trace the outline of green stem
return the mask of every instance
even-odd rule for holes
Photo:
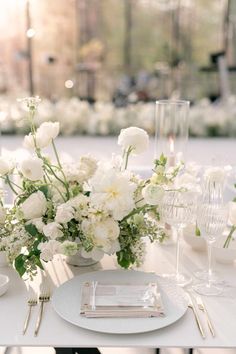
[[[11,180],[10,182],[9,176],[6,176],[5,182],[6,180],[6,182],[9,186],[12,191],[15,195],[18,195],[17,191],[15,190],[13,186]]]
[[[146,204],[142,206],[137,208],[132,211],[126,216],[121,220],[121,222],[126,221],[126,220],[134,215],[139,213],[145,209],[148,208],[151,210],[154,209],[156,209],[156,206],[151,206],[147,204]]]
[[[236,225],[233,225],[231,228],[231,229],[227,237],[223,246],[223,248],[228,248],[233,234],[236,229]]]

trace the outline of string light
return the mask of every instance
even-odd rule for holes
[[[74,84],[75,83],[71,80],[66,80],[65,83],[65,87],[69,89],[72,88],[73,88]]]
[[[35,33],[36,33],[34,29],[33,28],[29,28],[26,33],[27,37],[30,38],[34,37]]]

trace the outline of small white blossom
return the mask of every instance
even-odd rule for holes
[[[47,262],[52,260],[54,256],[55,255],[59,253],[60,253],[60,246],[61,246],[60,242],[59,242],[55,240],[50,240],[47,242],[41,243],[38,245],[38,249],[41,251],[40,256],[40,257],[42,260]]]
[[[61,244],[60,251],[61,253],[67,256],[71,256],[75,255],[78,251],[77,243],[75,242],[69,241],[65,241]]]
[[[44,235],[50,239],[54,240],[63,236],[62,226],[58,223],[56,222],[52,222],[50,223],[49,223],[43,227],[43,231]]]
[[[10,160],[5,157],[0,157],[0,175],[3,176],[8,174],[11,173],[14,168],[14,166],[13,164]]]

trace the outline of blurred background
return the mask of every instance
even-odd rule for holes
[[[190,133],[194,136],[236,136],[236,0],[230,0],[0,0],[0,120],[2,133],[21,133],[27,131],[27,124],[24,120],[24,110],[16,101],[17,97],[39,95],[43,100],[39,110],[38,123],[47,120],[60,120],[63,134],[73,134],[77,133],[98,135],[117,134],[119,129],[131,125],[138,125],[154,133],[154,100],[166,98],[179,98],[191,100]]]

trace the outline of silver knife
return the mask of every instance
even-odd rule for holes
[[[213,337],[215,337],[215,332],[211,321],[207,310],[205,305],[203,301],[200,296],[197,296],[196,298],[197,304],[199,309],[205,313],[207,321],[208,326]]]
[[[189,301],[188,303],[188,307],[191,308],[194,314],[195,319],[201,335],[204,340],[206,338],[204,330],[199,317],[196,306],[195,305],[192,297],[190,293],[188,291],[188,297]]]

